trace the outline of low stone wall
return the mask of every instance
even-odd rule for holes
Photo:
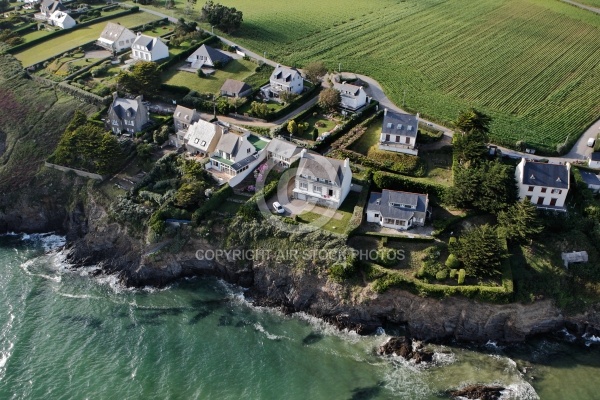
[[[80,176],[101,181],[105,179],[105,177],[101,176],[101,175],[84,171],[71,168],[54,164],[47,162],[45,162],[45,166],[49,168],[52,168],[63,172],[67,172],[71,171]]]

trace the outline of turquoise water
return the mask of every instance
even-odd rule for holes
[[[0,298],[0,399],[355,399],[439,399],[444,390],[475,382],[500,384],[508,387],[504,398],[527,399],[594,399],[600,391],[600,351],[594,347],[582,348],[544,340],[510,349],[499,349],[492,345],[481,349],[435,346],[435,364],[419,366],[394,358],[382,358],[375,355],[375,348],[387,339],[385,333],[368,337],[338,331],[316,319],[303,315],[285,316],[271,310],[251,307],[237,289],[218,281],[201,279],[185,281],[162,290],[130,290],[119,287],[114,278],[91,278],[85,270],[72,271],[63,263],[61,253],[45,254],[45,250],[60,237],[0,237]],[[524,367],[528,368],[526,375],[520,372]]]

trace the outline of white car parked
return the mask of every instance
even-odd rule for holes
[[[274,202],[273,205],[274,210],[279,214],[283,214],[285,211],[284,209],[279,202]]]

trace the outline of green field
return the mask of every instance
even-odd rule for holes
[[[216,71],[213,75],[202,78],[198,77],[195,73],[173,69],[166,72],[164,76],[164,83],[177,86],[182,86],[201,93],[219,93],[220,88],[227,79],[233,79],[243,81],[249,76],[253,74],[256,67],[254,62],[239,59],[229,62],[225,67]]]
[[[600,0],[577,0],[577,2],[582,4],[600,8]]]
[[[106,21],[95,24],[75,30],[65,35],[50,39],[14,55],[25,66],[33,65],[54,56],[92,41],[98,37],[108,22]],[[159,19],[159,17],[143,12],[138,13],[116,18],[112,21],[128,27],[135,27]]]
[[[525,140],[530,146],[552,151],[567,138],[572,144],[586,127],[600,116],[600,39],[600,19],[598,15],[555,0],[503,0],[485,1],[453,0],[378,0],[353,2],[351,6],[344,0],[288,2],[273,0],[223,0],[224,5],[234,6],[245,13],[242,28],[232,39],[260,53],[266,51],[268,57],[285,64],[301,66],[310,61],[323,59],[330,68],[337,68],[340,62],[343,70],[370,75],[381,83],[387,95],[397,104],[401,105],[404,93],[407,108],[443,122],[454,119],[459,110],[474,106],[493,115],[492,140],[498,144],[513,145],[518,140]]]

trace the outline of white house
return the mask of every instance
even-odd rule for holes
[[[42,0],[40,3],[40,12],[33,15],[35,19],[40,20],[48,21],[55,12],[58,11],[67,12],[67,8],[63,5],[61,0]]]
[[[336,209],[338,209],[350,191],[352,175],[348,158],[343,161],[329,158],[317,154],[309,153],[305,148],[301,152],[299,166],[295,178],[295,185],[293,190],[294,196],[297,199]]]
[[[252,141],[250,133],[239,134],[229,131],[222,134],[209,161],[206,165],[206,168],[221,172],[231,177],[233,177],[255,167],[259,158],[259,151]],[[262,151],[263,159],[266,152]]]
[[[600,191],[600,178],[598,175],[588,171],[580,170],[581,175],[583,180],[586,184],[589,189],[596,193]]]
[[[150,61],[155,61],[169,57],[169,51],[167,45],[158,38],[145,35],[138,33],[131,47],[132,49],[131,57],[135,60]]]
[[[382,130],[380,138],[379,149],[415,155],[417,155],[419,151],[415,148],[418,128],[419,114],[415,115],[407,114],[391,111],[386,108],[384,114]]]
[[[70,15],[63,11],[56,11],[52,13],[48,20],[48,24],[64,29],[69,29],[73,28],[76,24],[76,22]]]
[[[367,95],[362,86],[358,86],[347,83],[334,83],[333,87],[340,92],[341,101],[340,104],[341,107],[352,111],[355,111],[361,108],[367,104]]]
[[[131,47],[137,36],[132,31],[121,25],[112,22],[108,22],[96,43],[98,45],[112,52],[120,52]]]
[[[189,127],[185,135],[184,140],[187,150],[191,153],[197,155],[206,156],[212,154],[215,150],[219,141],[225,132],[225,130],[222,126],[202,120],[198,120]]]
[[[267,159],[273,160],[273,162],[277,163],[282,166],[288,167],[300,157],[300,148],[291,142],[276,138],[271,141],[267,147]]]
[[[599,169],[600,169],[600,152],[595,152],[591,153],[588,159],[588,165],[590,168]]]
[[[270,84],[260,89],[265,95],[267,97],[279,97],[280,92],[289,92],[295,94],[301,94],[304,88],[304,81],[299,71],[294,68],[290,68],[279,65],[277,65],[270,78]]]
[[[186,61],[190,64],[190,68],[194,69],[198,69],[204,67],[209,67],[214,68],[219,65],[223,66],[233,59],[230,56],[218,50],[206,45],[202,45],[202,46],[189,56]]]
[[[383,190],[381,193],[373,192],[369,199],[366,213],[368,222],[376,223],[384,227],[402,230],[406,230],[416,226],[424,226],[426,220],[430,213],[428,195],[422,194],[387,190]]]
[[[522,158],[515,171],[515,175],[518,185],[520,199],[528,198],[534,204],[539,208],[560,211],[566,211],[565,202],[570,186],[570,163],[562,164],[556,164],[533,162]]]
[[[184,138],[190,125],[200,120],[200,114],[194,109],[186,108],[178,104],[173,114],[174,128],[175,134],[169,136],[170,144],[178,148],[185,144]]]

